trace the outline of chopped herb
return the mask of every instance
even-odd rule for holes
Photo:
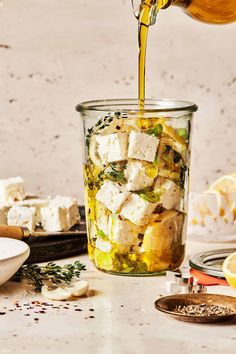
[[[157,137],[161,135],[163,131],[163,127],[162,124],[158,123],[160,124],[158,124],[153,128],[146,131],[147,134],[151,135],[155,135]]]
[[[124,173],[124,171],[126,167],[127,166],[123,163],[117,164],[119,163],[110,163],[105,169],[105,170],[100,173],[99,176],[100,179],[104,179],[104,177],[112,181],[123,183],[127,182],[126,181]]]
[[[105,233],[101,230],[98,230],[96,234],[96,236],[104,240],[108,238],[107,237]]]
[[[145,200],[153,203],[156,203],[160,201],[160,194],[155,192],[156,191],[144,190],[142,191],[140,191],[139,194],[140,197]]]
[[[187,129],[183,128],[181,128],[177,130],[177,134],[182,138],[186,140],[188,139],[188,134]]]

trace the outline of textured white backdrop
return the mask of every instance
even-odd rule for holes
[[[40,194],[71,194],[83,200],[81,138],[79,132],[79,116],[74,110],[74,105],[83,100],[104,98],[137,97],[137,24],[132,14],[129,0],[19,0],[5,0],[0,12],[0,178],[18,175],[24,176],[29,190]],[[202,190],[217,177],[223,173],[236,171],[235,141],[236,137],[236,24],[221,26],[206,25],[192,20],[175,7],[162,12],[156,25],[151,28],[148,45],[147,80],[147,97],[155,97],[188,99],[198,104],[200,108],[196,116],[193,149],[192,177],[191,190]],[[10,45],[9,50],[1,45]]]

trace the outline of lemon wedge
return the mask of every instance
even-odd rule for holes
[[[209,188],[206,192],[214,192],[223,194],[232,193],[236,193],[236,173],[231,173],[233,174],[228,174],[221,177],[214,182]]]
[[[222,269],[226,279],[230,286],[236,290],[236,252],[234,252],[234,253],[228,256],[225,260],[223,264]]]

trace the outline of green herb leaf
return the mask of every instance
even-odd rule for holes
[[[157,137],[161,135],[163,131],[163,127],[162,124],[158,123],[155,127],[146,131],[147,134],[150,135],[155,135]]]
[[[157,193],[154,191],[153,191],[144,190],[139,192],[139,196],[145,200],[153,203],[156,203],[160,201],[160,197],[159,193]]]
[[[108,238],[107,237],[105,233],[100,229],[99,229],[96,234],[96,236],[104,240]]]
[[[179,128],[177,131],[177,134],[181,137],[186,140],[188,139],[188,134],[187,129],[183,128]]]

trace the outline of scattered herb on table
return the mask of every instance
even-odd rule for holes
[[[53,262],[50,262],[44,266],[40,266],[36,264],[23,265],[17,272],[13,277],[12,280],[16,281],[20,281],[24,278],[30,279],[34,283],[36,291],[40,292],[44,283],[42,282],[50,280],[54,284],[60,284],[64,283],[70,285],[73,279],[80,277],[80,271],[86,270],[86,266],[78,261],[74,262],[76,263],[70,264],[66,264],[62,266],[58,265]]]

